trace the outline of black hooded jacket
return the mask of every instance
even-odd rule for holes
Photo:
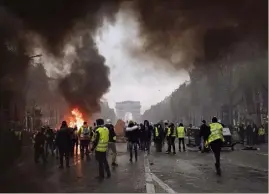
[[[204,123],[200,126],[200,137],[203,137],[204,140],[207,140],[210,134],[210,127]]]
[[[126,129],[126,136],[129,142],[136,143],[138,143],[140,134],[139,135],[139,131],[138,126],[133,124],[134,123],[129,123],[128,127]]]
[[[58,146],[59,150],[68,151],[71,149],[72,139],[71,135],[71,131],[69,127],[64,126],[62,127],[57,131],[56,138],[56,145]]]
[[[144,123],[143,139],[146,141],[150,141],[152,136],[152,134],[154,130],[153,126],[149,124],[149,121],[145,120]]]

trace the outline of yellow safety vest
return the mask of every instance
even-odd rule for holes
[[[222,132],[222,128],[223,128],[221,124],[217,123],[212,123],[208,126],[210,126],[210,129],[211,133],[208,138],[208,142],[209,144],[214,141],[218,139],[221,139],[223,142],[224,140]]]
[[[82,126],[79,131],[80,137],[82,139],[86,139],[86,140],[90,138],[90,130],[88,126]]]
[[[157,127],[155,127],[155,136],[158,137],[159,136],[159,132]]]
[[[167,136],[170,136],[171,132],[171,130],[168,126],[167,130],[168,128],[167,132]]]
[[[258,135],[260,136],[265,135],[265,129],[261,128],[259,128]]]
[[[21,132],[19,131],[15,131],[15,136],[17,136],[20,141],[21,139]]]
[[[208,148],[208,141],[204,141],[204,147],[207,148]]]
[[[185,132],[184,127],[180,126],[182,127],[177,127],[177,137],[180,138],[184,138],[185,136]]]
[[[96,151],[102,152],[106,152],[107,150],[109,139],[109,130],[105,127],[100,127],[95,131],[99,132],[99,139],[98,144],[96,148]]]

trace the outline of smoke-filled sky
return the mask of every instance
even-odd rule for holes
[[[163,69],[155,70],[153,63],[160,63],[157,65],[162,66],[161,63],[167,63],[166,61],[162,61],[157,58],[152,58],[148,56],[148,58],[141,58],[141,56],[135,57],[128,52],[128,48],[139,48],[141,41],[139,37],[139,26],[135,19],[131,15],[127,15],[123,12],[119,12],[116,16],[116,22],[112,25],[107,22],[99,29],[99,32],[96,38],[97,44],[100,54],[106,58],[106,63],[110,68],[110,77],[111,85],[109,93],[103,97],[109,102],[110,107],[114,107],[116,102],[128,100],[133,100],[140,101],[142,105],[142,112],[149,108],[150,106],[159,102],[167,96],[183,82],[189,79],[187,72],[183,71],[172,73],[174,71],[166,71]]]
[[[205,70],[212,68],[211,64],[216,65],[218,60],[232,52],[239,42],[255,42],[262,50],[267,51],[268,35],[268,0],[205,0],[201,1],[193,0],[135,0],[131,1],[127,0],[82,0],[78,1],[72,0],[57,1],[53,0],[24,0],[22,4],[21,0],[2,0],[0,4],[0,13],[1,17],[0,24],[0,33],[4,35],[2,43],[5,51],[0,53],[6,57],[6,61],[2,63],[0,80],[8,80],[12,74],[13,83],[20,83],[26,76],[26,72],[29,62],[22,63],[20,58],[27,58],[26,54],[31,56],[37,47],[41,47],[45,52],[54,57],[57,62],[56,68],[59,72],[68,69],[68,63],[72,72],[59,78],[59,90],[71,107],[77,106],[90,114],[100,110],[99,102],[103,95],[110,91],[106,96],[112,105],[113,101],[128,100],[141,100],[145,108],[151,104],[161,100],[188,77],[180,72],[184,69],[188,71],[198,67]],[[66,45],[73,45],[74,55],[64,58]],[[102,31],[104,17],[115,26],[109,30],[105,25],[106,31]],[[91,36],[99,30],[99,41],[97,46]],[[125,12],[122,20],[117,20],[119,10]],[[138,33],[136,26],[140,26],[139,41],[136,37]],[[132,16],[138,21],[137,25],[132,20]],[[17,79],[16,73],[18,73],[22,79]],[[13,28],[15,22],[21,25],[15,25],[17,29]],[[13,61],[13,66],[9,65]],[[111,69],[107,68],[107,64]]]

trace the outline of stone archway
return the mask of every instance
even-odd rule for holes
[[[132,117],[133,120],[137,122],[141,122],[141,114],[140,109],[141,111],[141,106],[139,101],[125,101],[123,102],[117,102],[116,105],[116,114],[118,119],[121,119],[125,121],[125,117],[127,113],[131,113]]]
[[[126,112],[124,117],[124,121],[128,121],[126,120],[130,121],[128,120],[133,120],[133,116],[131,112]]]

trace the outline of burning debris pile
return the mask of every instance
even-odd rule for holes
[[[107,66],[104,65],[105,61],[104,57],[100,56],[97,51],[95,44],[92,39],[91,35],[85,35],[81,40],[81,46],[76,50],[77,56],[72,65],[70,74],[66,75],[60,82],[59,89],[62,94],[71,107],[79,107],[80,110],[88,116],[92,116],[92,114],[100,110],[100,100],[103,95],[107,92],[110,86],[110,82],[108,78],[109,70]]]
[[[69,127],[73,128],[76,127],[79,129],[83,124],[84,121],[86,121],[83,114],[80,112],[78,108],[74,108],[71,112],[71,116],[67,116],[66,120]]]

